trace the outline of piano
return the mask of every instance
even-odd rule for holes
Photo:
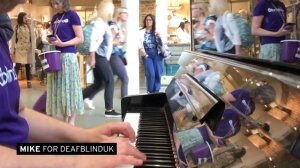
[[[235,155],[232,160],[228,159],[227,167],[279,167],[285,164],[296,167],[300,166],[299,155],[299,145],[300,104],[292,100],[300,98],[300,69],[285,63],[277,63],[237,56],[207,52],[200,52],[184,51],[178,62],[181,67],[164,92],[127,96],[121,100],[122,121],[131,123],[137,136],[135,146],[147,155],[147,159],[141,167],[176,167],[199,167],[212,164],[220,165],[220,159],[224,153],[230,154],[236,152],[241,155]],[[285,120],[281,121],[264,111],[266,105],[270,103],[285,107],[289,112]],[[235,97],[235,101],[231,101],[228,97],[228,93]],[[234,124],[236,118],[238,124]],[[254,97],[255,94],[260,96]]]

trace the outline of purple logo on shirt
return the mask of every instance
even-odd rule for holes
[[[0,84],[2,87],[9,83],[13,83],[12,82],[17,80],[17,76],[13,68],[12,69],[8,69],[5,65],[3,71],[1,67],[0,68]]]

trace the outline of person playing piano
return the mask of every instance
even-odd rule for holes
[[[0,75],[10,77],[0,81],[0,120],[0,159],[1,167],[8,167],[12,168],[17,167],[87,167],[91,168],[96,167],[116,167],[126,165],[140,166],[147,157],[129,143],[135,140],[134,132],[129,123],[116,122],[112,123],[107,123],[92,129],[84,129],[70,125],[27,108],[21,105],[20,100],[20,89],[13,66],[8,46],[7,41],[2,31],[0,31]],[[51,155],[43,156],[34,155],[28,156],[20,155],[16,156],[16,143],[29,143],[30,141],[39,142],[93,142],[97,143],[106,142],[110,142],[117,143],[117,155],[99,155],[55,156]],[[11,10],[19,4],[26,3],[26,0],[1,0],[0,13],[5,13]],[[112,136],[118,133],[123,134],[125,138]]]

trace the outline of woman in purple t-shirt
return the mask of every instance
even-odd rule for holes
[[[62,70],[58,72],[53,73],[49,73],[47,81],[48,84],[47,89],[47,104],[46,110],[48,115],[59,118],[63,117],[66,122],[74,125],[76,114],[82,114],[84,110],[82,91],[81,87],[79,67],[76,55],[76,50],[75,45],[83,42],[83,33],[80,19],[78,15],[74,10],[70,10],[70,5],[69,0],[51,0],[50,2],[52,7],[56,13],[53,17],[51,23],[52,30],[57,39],[56,41],[50,41],[49,39],[50,44],[55,45],[57,50],[61,51]]]
[[[259,0],[255,7],[253,12],[252,29],[252,34],[260,37],[260,42],[261,44],[259,58],[268,60],[273,61],[279,61],[281,49],[280,41],[285,39],[285,36],[291,33],[292,30],[285,30],[284,25],[286,22],[286,9],[284,4],[278,0]]]

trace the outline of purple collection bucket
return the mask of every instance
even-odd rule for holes
[[[60,71],[61,69],[61,60],[60,55],[61,53],[62,52],[54,50],[56,51],[50,51],[41,53],[39,56],[40,59],[44,70],[49,73],[54,72]]]
[[[194,163],[198,165],[205,163],[210,162],[210,163],[214,161],[213,154],[210,146],[208,142],[206,140],[205,143],[202,144],[194,147],[191,151],[191,156]]]
[[[47,94],[48,93],[44,92],[34,105],[33,108],[34,110],[45,114],[46,112],[46,108]]]
[[[282,46],[282,50],[280,60],[286,62],[292,62],[297,60],[299,56],[297,55],[300,55],[300,50],[298,49],[300,46],[300,41],[298,40],[283,40],[282,42],[281,40]]]

